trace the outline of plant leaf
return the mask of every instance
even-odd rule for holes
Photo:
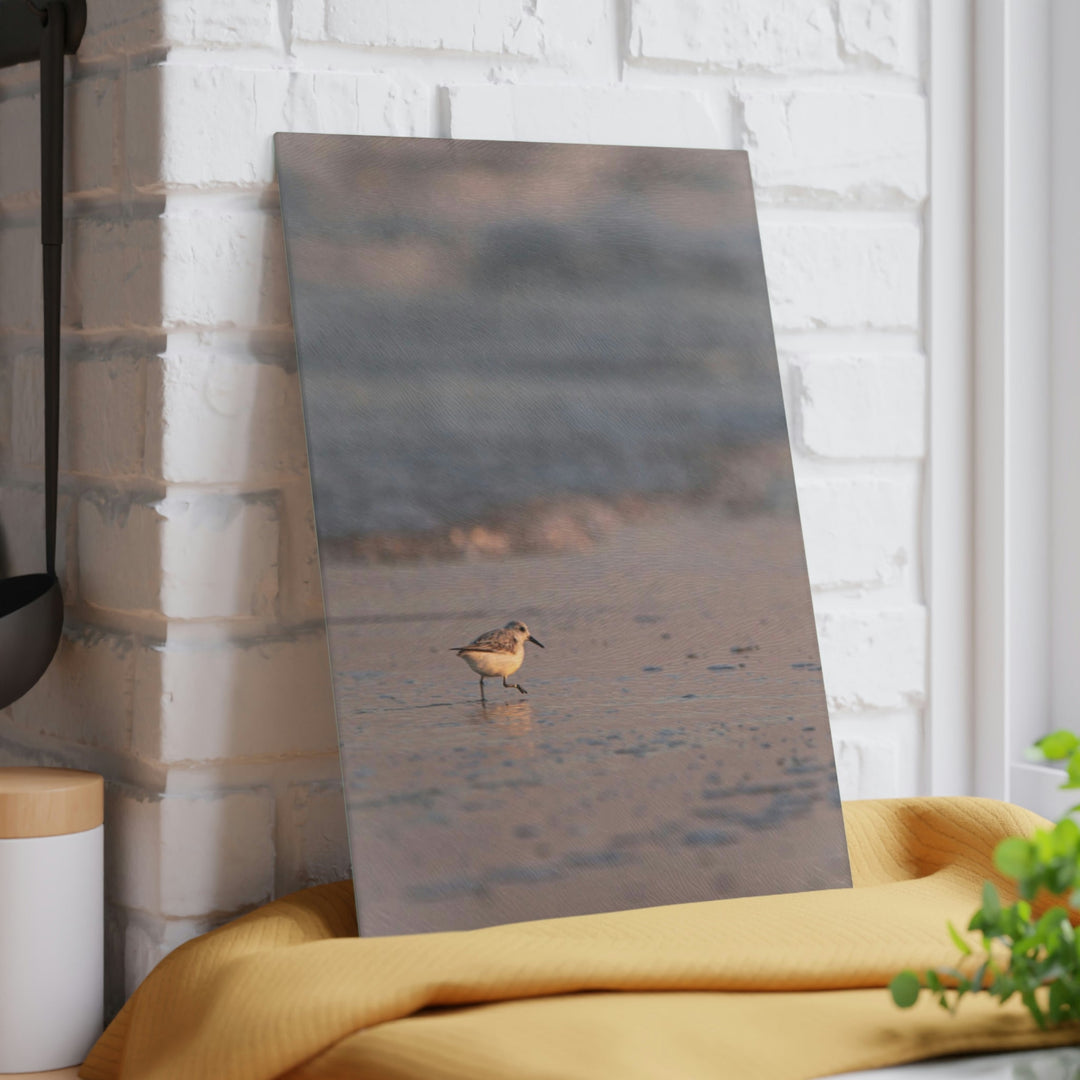
[[[1036,829],[1033,840],[1037,857],[1044,862],[1048,862],[1054,858],[1054,846],[1052,834],[1049,830],[1041,829]]]
[[[1054,840],[1057,853],[1064,856],[1075,855],[1080,844],[1080,827],[1071,818],[1065,817],[1058,821],[1054,828]]]
[[[1068,1002],[1067,994],[1063,983],[1058,979],[1050,983],[1048,1003],[1049,1007],[1049,1016],[1052,1023],[1060,1023],[1063,1017],[1063,1011]]]
[[[972,979],[955,968],[939,967],[919,975],[910,970],[899,973],[888,986],[896,1004],[907,1009],[916,1003],[923,989],[928,989],[941,1007],[955,1013],[963,995],[985,992],[1003,1004],[1017,994],[1039,1027],[1080,1020],[1080,925],[1074,928],[1069,916],[1080,909],[1080,804],[1075,805],[1049,829],[1036,829],[1030,837],[1007,837],[994,848],[994,864],[1002,874],[1015,880],[1019,899],[1006,905],[993,882],[983,882],[981,907],[972,914],[966,931],[981,933],[983,956]],[[1067,759],[1068,787],[1080,788],[1080,737],[1069,732],[1056,732],[1039,741],[1031,756],[1043,760]],[[963,956],[973,956],[973,948],[962,930],[947,920],[949,938]],[[1043,891],[1053,903],[1034,921],[1031,899]]]
[[[1046,760],[1060,760],[1072,754],[1080,745],[1080,739],[1070,731],[1060,730],[1035,741],[1034,747]]]
[[[957,930],[952,921],[947,921],[947,929],[954,944],[962,954],[966,956],[972,954],[971,948]]]
[[[1025,839],[1018,837],[1011,837],[1000,842],[995,849],[993,859],[995,866],[1005,874],[1014,878],[1021,878],[1030,872],[1033,860],[1033,854],[1030,843]]]
[[[1021,989],[1020,994],[1024,1004],[1041,1029],[1045,1029],[1046,1025],[1046,1017],[1044,1012],[1038,1002],[1032,989]]]
[[[913,970],[905,970],[897,974],[891,981],[888,987],[896,1005],[902,1008],[910,1008],[917,1002],[921,989],[920,980]]]

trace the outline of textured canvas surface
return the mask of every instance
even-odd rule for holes
[[[850,879],[747,157],[740,152],[278,134],[276,150],[361,934],[440,930],[701,899],[847,886]],[[455,651],[510,623],[521,623],[486,649]]]

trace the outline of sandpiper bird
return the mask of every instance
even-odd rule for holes
[[[484,693],[484,678],[489,677],[502,677],[504,687],[516,689],[522,694],[528,693],[521,685],[507,683],[507,676],[515,673],[522,665],[524,658],[524,643],[529,641],[543,648],[542,644],[532,636],[524,623],[515,620],[508,623],[504,628],[491,630],[482,634],[466,646],[452,648],[480,677],[481,700],[486,701]]]

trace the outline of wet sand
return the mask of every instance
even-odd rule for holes
[[[732,519],[721,510],[701,507],[622,527],[591,551],[373,565],[324,554],[323,571],[361,931],[366,935],[465,928],[509,921],[744,895],[846,886],[850,882],[812,612],[799,532],[789,513]],[[513,618],[523,619],[547,648],[528,646],[525,664],[513,679],[529,690],[525,697],[489,679],[486,707],[480,705],[477,678],[450,649]]]

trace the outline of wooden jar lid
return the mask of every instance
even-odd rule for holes
[[[44,837],[82,832],[102,825],[104,817],[104,786],[102,776],[85,771],[51,768],[23,767],[0,767],[0,839]]]

